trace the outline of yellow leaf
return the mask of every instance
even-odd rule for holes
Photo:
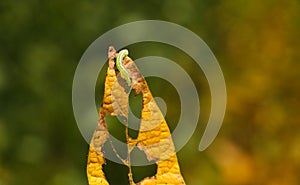
[[[127,55],[122,62],[132,81],[132,89],[135,90],[136,94],[142,94],[143,100],[143,104],[140,127],[137,139],[130,138],[128,134],[128,127],[126,130],[126,135],[128,150],[128,156],[126,160],[119,157],[124,164],[128,166],[129,170],[129,174],[128,175],[130,184],[136,184],[133,182],[130,162],[130,153],[135,146],[136,146],[145,153],[149,161],[154,160],[157,165],[157,172],[155,176],[146,178],[137,184],[143,185],[166,184],[181,185],[185,184],[184,180],[181,174],[175,150],[170,131],[164,118],[151,93],[147,83],[135,64]],[[114,58],[116,58],[117,54],[113,47],[110,47],[108,55],[109,59],[109,63],[105,83],[104,98],[99,113],[99,119],[98,126],[91,141],[87,169],[88,179],[90,185],[106,185],[108,183],[102,170],[102,166],[105,162],[103,151],[103,146],[105,142],[109,140],[108,132],[104,118],[108,115],[115,116],[122,116],[126,118],[126,124],[128,119],[128,92],[126,92],[126,84],[124,79],[120,79],[120,75],[117,77],[117,72],[114,68]],[[118,153],[114,150],[114,151],[118,157]]]

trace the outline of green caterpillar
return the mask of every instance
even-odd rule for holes
[[[126,81],[129,87],[130,85],[131,87],[131,80],[129,74],[123,65],[122,61],[124,57],[126,57],[129,53],[127,49],[122,49],[124,50],[121,50],[118,54],[116,61],[116,65],[118,70],[120,71],[122,78],[124,78]]]

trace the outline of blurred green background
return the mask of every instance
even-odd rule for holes
[[[196,65],[190,58],[177,49],[162,44],[152,43],[135,44],[128,47],[133,59],[147,55],[158,55],[174,60],[190,74],[197,86],[201,104],[201,112],[199,124],[191,140],[178,154],[182,173],[188,185],[300,185],[300,116],[299,112],[300,100],[300,88],[299,84],[300,74],[300,4],[299,0],[275,1],[271,0],[261,1],[257,0],[249,1],[236,0],[228,1],[193,0],[183,1],[178,0],[152,1],[76,1],[64,0],[40,1],[36,0],[14,1],[2,0],[0,6],[0,185],[27,185],[40,184],[51,185],[74,184],[87,184],[85,169],[87,160],[88,146],[79,131],[72,112],[72,80],[77,65],[86,48],[98,37],[110,29],[128,22],[147,19],[155,19],[169,21],[182,25],[199,35],[208,45],[214,53],[219,62],[225,77],[228,95],[227,110],[223,125],[215,142],[204,152],[198,152],[199,142],[209,115],[210,105],[210,93],[205,76],[194,69]],[[173,130],[178,119],[177,94],[173,97],[167,96],[166,91],[173,92],[171,86],[161,79],[149,78],[149,85],[154,95],[164,97],[168,107],[167,120]],[[107,173],[111,184],[126,184],[126,168],[108,161]],[[99,79],[97,94],[102,99],[103,84]],[[141,168],[136,174],[144,174]]]

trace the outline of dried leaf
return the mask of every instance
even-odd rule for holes
[[[172,140],[170,131],[164,118],[152,95],[148,86],[144,78],[133,61],[128,56],[123,59],[123,64],[129,75],[132,81],[132,89],[135,90],[136,94],[142,94],[143,100],[143,104],[140,127],[137,139],[130,138],[128,134],[128,127],[126,130],[126,135],[128,150],[128,156],[126,160],[119,157],[122,162],[129,167],[129,173],[128,175],[130,184],[134,184],[132,177],[130,162],[130,153],[135,146],[136,146],[146,154],[148,160],[150,161],[154,160],[157,165],[157,172],[155,176],[145,178],[145,179],[138,183],[139,185],[164,184],[184,185],[185,183],[180,171],[174,145]],[[108,132],[104,118],[108,115],[115,116],[123,116],[128,122],[128,94],[125,81],[119,76],[114,68],[114,59],[117,55],[117,54],[113,47],[110,47],[108,56],[109,58],[109,64],[105,84],[104,98],[99,113],[100,120],[91,142],[90,147],[87,172],[90,185],[96,185],[108,184],[108,183],[102,170],[102,166],[105,162],[103,151],[103,146],[105,142],[109,140]],[[117,151],[114,150],[114,151],[118,157]]]
[[[90,144],[90,146],[88,158],[87,170],[88,180],[90,185],[107,185],[109,184],[106,179],[103,171],[102,170],[102,166],[105,162],[105,160],[104,156],[102,152],[102,148],[105,142],[107,141],[108,137],[108,133],[106,127],[99,120],[98,125],[93,135],[92,140]]]

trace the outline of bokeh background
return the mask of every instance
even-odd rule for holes
[[[77,65],[86,48],[98,37],[110,29],[128,22],[147,19],[155,19],[169,21],[182,25],[199,35],[208,45],[214,53],[219,62],[225,77],[228,95],[227,110],[223,125],[217,138],[211,146],[203,152],[198,152],[198,146],[209,115],[210,107],[210,92],[204,75],[195,70],[196,64],[186,55],[177,49],[159,43],[143,43],[127,46],[133,59],[148,55],[159,55],[173,60],[183,67],[191,76],[197,86],[201,105],[201,113],[198,127],[189,143],[178,153],[182,173],[188,185],[300,185],[300,88],[299,84],[300,76],[300,2],[296,0],[281,1],[277,0],[254,0],[250,1],[234,0],[230,1],[210,0],[198,1],[194,0],[182,1],[178,0],[152,1],[122,1],[96,0],[83,1],[55,0],[42,2],[37,0],[14,1],[2,0],[0,6],[0,185],[26,185],[43,184],[48,185],[87,184],[86,169],[88,145],[81,135],[73,116],[72,105],[72,80]],[[154,95],[164,98],[168,108],[167,119],[172,130],[175,126],[178,119],[178,97],[172,86],[161,79],[149,78],[148,81]],[[127,168],[108,161],[106,171],[110,184],[127,184]],[[100,104],[103,83],[100,73],[97,88],[96,104]],[[154,168],[138,168],[135,176],[144,177]],[[165,92],[172,92],[175,96],[168,96]]]

